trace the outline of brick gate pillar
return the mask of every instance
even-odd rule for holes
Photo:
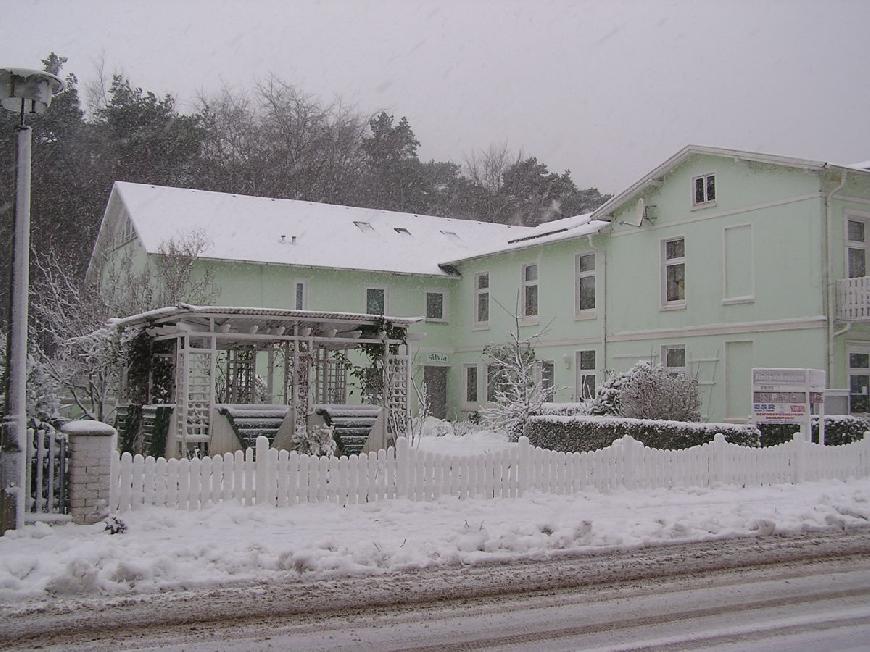
[[[117,431],[106,423],[90,420],[79,420],[64,424],[61,430],[69,436],[70,456],[70,512],[74,523],[85,524],[95,523],[107,516],[109,509],[111,468],[112,460],[117,444]]]

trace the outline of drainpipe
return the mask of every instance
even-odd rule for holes
[[[827,333],[828,339],[827,344],[826,369],[827,383],[828,387],[832,387],[832,374],[834,366],[834,343],[835,337],[848,331],[849,326],[837,332],[834,331],[834,324],[836,307],[835,298],[836,297],[833,264],[831,227],[832,221],[832,197],[846,185],[846,171],[842,169],[840,183],[825,196],[825,249],[824,284],[826,291]]]

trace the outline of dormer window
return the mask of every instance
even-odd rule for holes
[[[373,232],[374,230],[372,226],[369,222],[363,221],[354,221],[354,225],[361,231],[366,232]]]
[[[410,236],[411,234],[409,230],[407,228],[403,227],[394,227],[394,231],[399,234],[401,235]]]
[[[715,175],[710,174],[696,177],[693,178],[693,202],[695,206],[708,204],[714,202],[716,198],[716,192]]]

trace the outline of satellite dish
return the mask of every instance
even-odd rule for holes
[[[631,226],[640,227],[645,216],[645,201],[643,198],[639,198],[633,210],[627,219],[627,223],[631,225]]]

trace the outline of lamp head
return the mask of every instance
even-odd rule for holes
[[[20,68],[0,68],[0,105],[12,112],[20,113],[43,114],[49,106],[53,97],[64,90],[64,83],[60,78],[44,71]]]

